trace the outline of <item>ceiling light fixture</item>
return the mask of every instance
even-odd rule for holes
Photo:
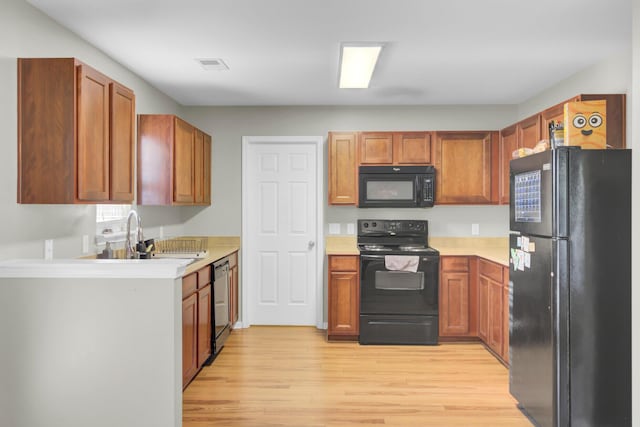
[[[217,70],[215,71],[229,70],[229,68],[225,62],[219,58],[200,58],[196,59],[205,70]]]
[[[340,65],[339,88],[368,88],[374,70],[384,43],[369,43],[343,43],[341,46]]]

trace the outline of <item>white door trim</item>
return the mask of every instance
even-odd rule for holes
[[[320,136],[242,136],[242,221],[241,254],[248,254],[251,243],[251,239],[248,234],[246,216],[247,216],[248,196],[247,186],[248,178],[248,153],[250,146],[255,144],[298,143],[315,145],[316,149],[317,192],[318,196],[316,214],[317,227],[316,250],[316,269],[317,275],[316,282],[316,327],[322,330],[325,326],[323,322],[324,316],[324,271],[323,267],[324,255],[324,211],[325,207],[324,196],[324,137]],[[240,320],[235,327],[244,328],[251,326],[251,318],[250,305],[245,278],[249,278],[247,262],[241,262],[242,282]]]

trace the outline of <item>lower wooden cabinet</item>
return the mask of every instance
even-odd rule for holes
[[[211,316],[212,312],[211,307],[212,302],[211,287],[211,266],[209,265],[182,278],[182,286],[183,299],[182,308],[182,361],[183,388],[188,385],[211,354],[211,338],[213,325]]]
[[[439,336],[444,337],[471,337],[475,335],[475,323],[472,318],[476,311],[472,305],[473,295],[472,282],[470,278],[470,257],[444,256],[441,260],[439,299]]]
[[[328,276],[328,339],[348,339],[357,340],[359,333],[359,301],[360,297],[359,292],[359,256],[328,256],[328,263],[329,267]]]
[[[509,273],[509,267],[503,267],[503,332],[503,336],[502,359],[509,365],[509,344],[510,322],[510,296]]]
[[[489,330],[489,280],[484,277],[478,277],[478,291],[479,295],[478,304],[478,336],[483,342],[488,342]]]
[[[505,310],[508,311],[508,305],[505,309],[505,282],[504,271],[506,268],[500,265],[481,258],[478,262],[479,304],[479,322],[478,335],[496,355],[504,360],[505,348],[504,349],[505,335],[505,329],[508,335],[508,320],[505,326]],[[508,303],[508,297],[506,301]]]
[[[230,273],[229,274],[230,280],[229,303],[229,314],[230,318],[231,328],[233,328],[234,324],[238,321],[239,313],[239,297],[238,268],[238,252],[236,252],[229,256]]]
[[[183,386],[184,388],[197,372],[198,368],[197,357],[197,330],[198,316],[197,305],[198,301],[196,292],[183,300],[182,305],[182,372]]]
[[[212,315],[212,307],[211,284],[210,284],[197,291],[198,301],[198,329],[197,327],[198,356],[197,361],[198,367],[202,366],[211,354]]]
[[[499,358],[507,364],[509,363],[509,268],[476,256],[441,256],[441,263],[439,298],[439,336],[444,340],[457,340],[480,339]]]

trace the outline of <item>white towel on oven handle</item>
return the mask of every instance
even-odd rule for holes
[[[418,267],[419,263],[419,256],[393,255],[385,255],[385,266],[387,270],[400,271],[417,272]]]

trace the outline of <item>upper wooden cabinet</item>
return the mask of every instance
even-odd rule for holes
[[[389,132],[364,132],[360,134],[359,143],[359,163],[362,165],[379,165],[383,164],[390,165],[393,163],[393,134]]]
[[[433,163],[432,132],[330,132],[328,140],[329,153],[328,170],[329,204],[338,205],[358,205],[358,166],[363,165],[425,165]]]
[[[354,132],[329,132],[328,151],[329,151],[328,162],[328,196],[329,204],[346,205],[356,205],[358,201],[358,190],[357,185],[358,175],[356,149],[357,134]]]
[[[394,163],[401,165],[419,165],[432,164],[432,134],[429,132],[417,132],[413,133],[394,133]]]
[[[510,195],[509,192],[509,168],[513,151],[520,148],[532,148],[541,140],[540,127],[540,115],[535,115],[505,129],[500,132],[499,157],[498,162],[499,174],[499,193],[498,200],[500,204],[508,204]]]
[[[493,166],[497,161],[498,141],[497,132],[486,131],[488,132],[437,132],[435,140],[436,196],[436,204],[490,204],[497,200],[498,168]]]
[[[138,115],[138,204],[147,205],[209,205],[211,201],[211,137],[175,115]]]
[[[359,136],[359,165],[419,165],[432,164],[432,134],[429,132],[362,132]]]
[[[622,94],[581,94],[560,103],[504,129],[500,133],[499,160],[499,190],[498,203],[503,204],[509,204],[509,169],[512,152],[519,148],[533,148],[539,141],[544,139],[549,140],[549,126],[551,122],[564,122],[564,103],[569,102],[595,100],[607,100],[607,144],[612,148],[626,148],[626,96]]]
[[[133,201],[133,182],[135,97],[132,91],[75,58],[18,58],[18,203],[62,204],[85,203],[129,203]]]

